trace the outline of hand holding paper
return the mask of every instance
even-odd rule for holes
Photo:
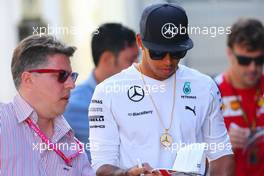
[[[157,172],[157,171],[163,176],[177,176],[189,174],[192,175],[203,175],[205,172],[206,159],[205,150],[206,143],[192,143],[194,144],[187,145],[184,147],[180,148],[178,152],[177,151],[177,156],[172,169],[156,169],[153,171]]]

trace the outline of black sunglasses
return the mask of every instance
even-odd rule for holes
[[[33,73],[31,72],[40,73],[59,73],[58,77],[58,81],[59,83],[63,83],[67,80],[70,75],[71,77],[71,78],[73,81],[74,83],[77,79],[78,75],[78,73],[74,72],[70,72],[65,70],[59,69],[33,69],[35,70],[30,70],[27,72]]]
[[[247,66],[251,64],[251,62],[255,62],[255,65],[263,65],[264,61],[264,55],[263,55],[256,57],[250,57],[238,55],[234,54],[237,59],[238,63],[243,66]]]
[[[167,52],[157,51],[149,49],[148,51],[149,51],[150,58],[153,60],[161,60],[165,57],[167,53],[169,53],[170,56],[174,59],[180,59],[184,57],[186,55],[187,51],[188,50],[182,51],[172,52]]]

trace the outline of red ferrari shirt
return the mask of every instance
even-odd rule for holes
[[[264,83],[264,76],[262,76],[261,83],[258,87],[247,89],[237,89],[233,88],[231,84],[227,80],[225,76],[221,75],[216,78],[222,97],[223,103],[222,109],[223,109],[224,120],[228,131],[232,122],[241,127],[249,127],[251,128],[254,121],[256,122],[257,129],[264,127],[264,101],[263,97]],[[255,144],[241,149],[236,149],[234,150],[236,165],[236,176],[264,176],[264,140],[260,141],[264,137],[257,139]],[[246,114],[248,123],[244,120],[243,116],[243,112]]]

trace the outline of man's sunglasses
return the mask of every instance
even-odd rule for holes
[[[251,62],[255,62],[255,64],[261,66],[259,65],[263,65],[264,61],[264,55],[263,55],[256,57],[250,57],[238,55],[235,54],[235,58],[236,57],[239,64],[243,66],[247,66],[251,64]]]
[[[73,81],[74,83],[77,79],[78,75],[78,73],[74,72],[70,72],[65,70],[59,69],[33,69],[35,70],[30,70],[27,72],[34,73],[32,72],[39,73],[59,73],[58,76],[58,81],[59,83],[63,83],[67,80],[70,75],[71,77],[71,78]]]
[[[183,51],[172,52],[168,52],[157,51],[149,49],[148,51],[149,51],[150,58],[153,60],[162,60],[167,54],[168,53],[169,53],[170,56],[174,59],[179,59],[183,58],[186,54],[187,52],[187,50]]]

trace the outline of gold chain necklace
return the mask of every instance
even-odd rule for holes
[[[173,92],[173,104],[171,114],[171,118],[170,123],[168,128],[166,128],[159,113],[159,112],[155,103],[152,96],[151,97],[150,91],[149,91],[147,86],[142,72],[141,67],[142,66],[138,65],[139,71],[140,71],[142,80],[149,94],[149,96],[156,112],[160,121],[161,124],[164,129],[164,133],[161,135],[160,139],[160,143],[165,147],[169,147],[171,146],[173,142],[173,138],[172,137],[169,133],[169,131],[172,125],[173,117],[175,103],[176,81],[176,72],[175,75],[173,86],[174,84]]]

